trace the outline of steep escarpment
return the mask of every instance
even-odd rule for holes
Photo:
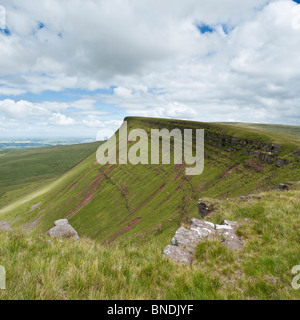
[[[257,140],[242,139],[235,137],[207,131],[205,134],[206,139],[206,143],[215,146],[219,148],[224,149],[229,152],[242,152],[243,155],[248,155],[251,157],[258,158],[264,162],[269,163],[276,163],[276,167],[281,167],[290,163],[300,162],[300,150],[292,148],[288,151],[281,145],[275,143],[262,141],[261,139]]]
[[[14,228],[19,228],[30,233],[46,233],[57,219],[67,218],[81,237],[95,238],[104,244],[115,243],[126,239],[135,242],[157,241],[167,243],[178,226],[196,216],[198,211],[197,204],[199,198],[227,199],[259,191],[272,189],[280,183],[299,180],[300,176],[299,149],[299,142],[274,136],[257,131],[216,124],[164,119],[140,118],[126,118],[128,129],[142,128],[150,135],[151,129],[205,129],[205,164],[203,174],[194,176],[186,176],[184,164],[157,165],[143,164],[131,165],[109,164],[101,165],[96,162],[96,152],[87,158],[53,183],[0,211],[0,220],[10,222]],[[128,149],[135,144],[128,141]],[[118,158],[119,146],[116,151]]]

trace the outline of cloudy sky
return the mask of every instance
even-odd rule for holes
[[[188,119],[203,121],[232,121],[291,124],[300,125],[300,0],[242,0],[163,0],[0,0],[0,137],[94,137],[108,134],[117,128],[125,116],[130,115]]]

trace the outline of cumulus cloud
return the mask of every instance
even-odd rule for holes
[[[51,115],[52,113],[65,111],[69,109],[87,110],[94,109],[95,100],[91,99],[83,99],[72,102],[64,103],[66,102],[60,102],[46,101],[38,103],[34,103],[29,101],[23,100],[16,101],[11,99],[6,99],[1,101],[0,102],[0,112],[11,118],[25,118],[31,116],[44,116]]]
[[[13,119],[28,118],[39,115],[45,123],[76,125],[92,128],[111,125],[108,121],[117,117],[112,110],[118,107],[122,114],[191,119],[203,121],[227,121],[270,122],[300,124],[299,104],[300,68],[300,5],[291,0],[200,1],[196,0],[147,0],[117,1],[94,0],[38,1],[1,0],[6,10],[6,27],[11,35],[0,32],[1,57],[0,62],[0,95],[17,95],[29,92],[42,95],[45,90],[60,93],[66,90],[87,90],[78,101],[66,102],[41,101],[37,103],[28,100],[7,98],[0,101],[0,112]],[[110,95],[92,91],[113,88]],[[81,111],[73,114],[66,113],[71,108]],[[102,105],[102,110],[96,108],[97,103]]]
[[[0,101],[0,112],[11,118],[25,118],[32,115],[40,115],[47,114],[48,110],[40,106],[34,104],[30,102],[22,100],[15,102],[14,100],[8,99],[4,99],[6,100]]]
[[[4,6],[0,5],[0,27],[1,29],[5,29],[6,25],[6,11]]]
[[[69,125],[75,125],[76,123],[76,121],[70,117],[67,117],[66,115],[59,113],[54,113],[49,119],[51,124],[58,125],[68,126]]]

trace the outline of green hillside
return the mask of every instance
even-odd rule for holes
[[[19,197],[29,193],[54,180],[77,164],[96,150],[100,143],[88,143],[75,145],[46,147],[33,149],[11,150],[0,150],[0,208],[12,201],[16,201]]]
[[[244,222],[238,230],[244,242],[243,251],[231,251],[218,242],[209,240],[200,243],[196,252],[196,258],[192,266],[178,265],[162,257],[163,245],[151,240],[141,246],[138,240],[132,243],[128,241],[104,247],[97,241],[83,238],[78,241],[51,239],[44,235],[26,235],[20,232],[0,232],[0,261],[7,271],[7,290],[0,290],[0,300],[7,299],[212,299],[300,299],[300,291],[292,288],[291,283],[294,276],[291,271],[294,265],[300,265],[300,240],[299,236],[300,214],[300,183],[293,185],[292,190],[283,192],[273,191],[260,194],[261,199],[220,201],[218,211],[213,213],[208,219],[216,223],[228,219]],[[174,230],[170,230],[173,236],[176,229],[174,225]]]
[[[232,198],[275,188],[279,183],[300,180],[300,169],[299,156],[300,142],[296,139],[254,129],[247,129],[226,125],[151,118],[127,118],[129,128],[144,128],[150,133],[150,128],[200,128],[205,129],[205,170],[200,176],[188,176],[184,174],[185,166],[176,164],[168,165],[99,165],[96,161],[95,152],[52,183],[45,186],[0,211],[0,220],[11,222],[14,228],[19,228],[30,233],[44,233],[51,228],[54,220],[66,217],[78,232],[80,236],[95,239],[105,244],[116,243],[126,240],[142,244],[149,241],[163,245],[168,243],[176,228],[193,216],[197,216],[196,204],[199,198],[221,199]],[[135,143],[131,142],[129,147]]]
[[[239,123],[235,122],[235,123],[228,122],[226,123],[222,123],[220,124],[236,126],[247,129],[252,129],[257,130],[265,132],[263,133],[269,132],[274,135],[280,135],[282,136],[292,138],[290,139],[300,140],[300,126],[296,126],[275,124],[261,124],[243,123]]]

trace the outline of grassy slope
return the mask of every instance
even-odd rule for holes
[[[10,221],[15,228],[21,228],[27,231],[36,233],[45,232],[52,227],[54,220],[65,217],[69,218],[71,223],[81,236],[93,238],[105,243],[121,240],[144,243],[150,240],[163,246],[167,243],[178,226],[193,216],[197,216],[196,201],[200,198],[207,197],[216,198],[237,197],[243,194],[269,189],[281,182],[300,180],[300,166],[291,164],[278,169],[275,164],[269,165],[256,159],[249,160],[248,156],[239,152],[231,153],[206,144],[205,149],[205,169],[202,175],[196,176],[184,176],[184,166],[178,165],[109,165],[101,166],[96,162],[95,153],[53,183],[40,190],[39,194],[34,193],[0,212],[0,220]],[[247,130],[230,126],[173,120],[132,118],[129,121],[129,128],[145,128],[149,131],[151,127],[171,128],[175,127],[200,128],[254,140],[280,142],[283,147],[283,155],[295,148],[299,148],[299,143],[281,136],[263,135],[259,130]],[[224,178],[224,173],[237,164],[239,165]]]
[[[261,131],[266,132],[270,132],[271,134],[282,135],[286,137],[288,136],[297,140],[300,140],[300,127],[298,126],[283,125],[267,124],[262,124],[242,123],[236,123],[238,122],[233,123],[227,122],[229,123],[222,123],[220,124],[235,126],[247,129],[252,129]]]
[[[55,179],[77,164],[97,149],[99,143],[89,143],[76,145],[47,147],[42,148],[21,150],[0,151],[0,208],[12,201],[16,201],[19,197],[29,193],[37,189]]]
[[[240,221],[247,219],[238,230],[244,241],[244,246],[242,252],[232,252],[218,243],[211,241],[201,243],[198,247],[195,261],[192,268],[175,264],[161,257],[163,245],[155,241],[149,241],[143,245],[137,242],[131,244],[127,241],[105,247],[101,246],[98,241],[83,239],[78,241],[66,240],[62,241],[49,239],[41,235],[28,236],[21,233],[4,232],[0,233],[0,263],[7,269],[7,290],[0,290],[0,299],[207,299],[300,299],[300,291],[292,288],[291,283],[293,276],[291,270],[294,265],[300,265],[300,236],[298,227],[300,224],[300,183],[294,185],[293,190],[285,192],[272,191],[261,194],[262,199],[220,201],[217,211],[206,219],[220,224],[225,218]]]

